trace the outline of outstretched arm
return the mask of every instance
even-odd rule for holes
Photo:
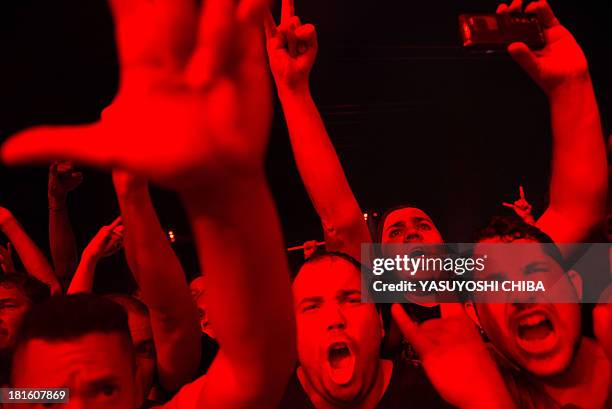
[[[604,218],[607,187],[606,154],[598,108],[589,73],[587,61],[581,49],[569,31],[560,24],[546,0],[539,0],[528,5],[524,11],[538,15],[546,37],[546,48],[533,52],[523,43],[510,44],[509,53],[545,92],[550,103],[553,140],[552,165],[549,206],[535,224],[559,243],[575,243],[583,241]],[[520,11],[523,2],[515,0],[509,7],[502,5],[498,12]],[[570,250],[560,247],[566,253]]]
[[[77,187],[82,181],[82,173],[74,171],[72,163],[68,161],[56,161],[50,166],[48,184],[49,226],[49,240],[51,257],[57,278],[64,285],[69,282],[77,267],[78,257],[76,242],[74,234],[67,209],[67,196],[69,192]]]
[[[68,126],[32,129],[13,137],[2,146],[2,159],[9,164],[41,162],[57,158],[70,158],[92,166],[124,169],[180,193],[188,210],[196,239],[199,258],[208,279],[210,320],[215,329],[220,350],[207,374],[200,393],[201,405],[210,408],[234,408],[273,407],[279,402],[290,375],[295,367],[296,345],[290,282],[277,216],[264,177],[264,156],[269,135],[272,107],[261,27],[268,0],[205,0],[199,12],[195,0],[124,1],[112,0],[111,4],[116,23],[121,69],[120,92],[98,123],[77,127]]]
[[[175,391],[195,377],[201,353],[200,333],[197,310],[191,299],[190,292],[183,269],[161,226],[149,195],[147,182],[125,172],[115,171],[112,175],[122,215],[124,230],[124,247],[128,265],[133,273],[145,303],[149,310],[157,357],[157,372],[162,387],[168,391]]]
[[[361,210],[350,187],[339,159],[310,92],[309,76],[317,54],[317,38],[315,27],[310,24],[302,25],[299,18],[295,16],[293,0],[283,0],[281,24],[277,27],[270,13],[266,21],[266,32],[268,56],[287,124],[292,148],[299,172],[313,204],[321,220],[324,231],[327,250],[346,252],[360,261],[361,257],[360,243],[372,241]]]
[[[61,287],[50,266],[46,258],[37,246],[27,234],[21,225],[11,212],[4,208],[0,207],[0,231],[6,235],[19,256],[28,274],[49,286],[52,294],[58,294],[62,292]]]

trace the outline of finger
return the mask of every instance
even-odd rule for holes
[[[501,3],[497,8],[496,13],[499,14],[507,14],[508,12],[508,5],[504,3]]]
[[[285,31],[284,29],[284,33],[287,39],[287,48],[290,56],[293,58],[297,57],[297,48],[298,42],[295,33],[295,29],[293,26],[289,26]]]
[[[281,19],[281,24],[288,24],[291,18],[294,17],[295,13],[294,0],[282,0]]]
[[[269,41],[276,34],[277,28],[275,20],[270,10],[268,9],[264,17],[264,29],[266,37],[266,40]]]
[[[82,172],[73,172],[72,174],[71,172],[71,177],[77,180],[82,181],[83,177],[83,176]]]
[[[408,315],[400,304],[394,304],[391,309],[392,317],[397,324],[405,339],[417,349],[417,351],[422,352],[426,346],[425,341],[420,333],[419,334],[418,326]]]
[[[55,177],[57,176],[58,172],[58,167],[59,161],[53,161],[53,162],[50,166],[50,176]]]
[[[198,29],[198,38],[195,51],[187,70],[187,81],[192,85],[198,87],[205,87],[221,72],[226,71],[232,52],[232,39],[235,35],[236,28],[236,9],[234,0],[206,0],[202,7]]]
[[[508,51],[512,58],[533,78],[537,78],[539,68],[538,67],[537,58],[534,53],[530,50],[526,44],[519,42],[509,44]]]
[[[512,204],[506,202],[503,202],[502,205],[506,207],[514,209],[516,207],[514,206],[516,205]]]
[[[155,47],[159,48],[164,60],[172,66],[183,68],[193,50],[198,24],[197,3],[192,0],[156,0],[153,2],[154,12],[154,25],[156,34],[151,41]]]
[[[527,7],[525,11],[527,13],[533,13],[537,15],[538,19],[544,28],[550,28],[560,24],[559,22],[547,1],[541,0],[536,2],[530,3]]]
[[[298,40],[306,43],[310,45],[316,42],[316,28],[311,24],[306,24],[298,27],[295,31],[295,35]]]
[[[102,132],[98,125],[77,126],[39,127],[18,133],[7,140],[2,146],[0,154],[3,162],[8,165],[14,165],[40,163],[47,163],[58,158],[67,159],[73,159],[88,165],[107,168],[113,165],[112,154],[116,148],[110,134]]]
[[[122,222],[122,216],[118,216],[111,224],[107,226],[111,231],[121,224]]]
[[[522,185],[520,185],[519,188],[520,199],[524,201],[526,201],[524,189]]]
[[[519,13],[522,11],[522,7],[523,5],[522,0],[513,0],[510,5],[508,10],[510,14],[511,13]]]

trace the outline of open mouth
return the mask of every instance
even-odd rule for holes
[[[543,311],[535,311],[531,313],[522,315],[517,321],[516,334],[519,347],[526,352],[533,354],[541,354],[549,352],[556,346],[558,339],[553,323]]]
[[[419,247],[414,249],[409,253],[410,258],[417,258],[423,256],[427,255],[426,254],[423,248]]]
[[[348,344],[344,342],[335,342],[329,346],[327,353],[327,367],[331,380],[338,385],[347,385],[352,379],[354,374],[355,364],[355,357]]]

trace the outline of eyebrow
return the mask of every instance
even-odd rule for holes
[[[117,376],[113,375],[106,375],[91,381],[89,382],[88,383],[88,387],[93,389],[93,388],[97,389],[110,383],[118,385],[120,380]]]
[[[355,295],[361,296],[361,291],[359,290],[354,289],[350,290],[341,290],[336,294],[338,294],[338,298],[343,298]]]
[[[314,296],[312,297],[307,297],[300,300],[298,304],[298,307],[305,303],[312,303],[321,302],[323,299],[323,297],[318,296]]]
[[[543,267],[549,270],[550,266],[547,262],[543,261],[536,261],[531,263],[530,263],[524,268],[525,272],[532,272],[537,269]]]
[[[385,229],[387,231],[393,228],[404,226],[405,226],[405,224],[404,222],[400,220],[389,226]]]

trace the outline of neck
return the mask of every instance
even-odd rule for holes
[[[585,409],[601,409],[607,399],[610,386],[610,362],[599,345],[589,338],[583,337],[575,357],[568,370],[557,376],[539,379],[545,391],[556,401],[560,404],[573,404]]]
[[[384,360],[380,359],[375,377],[368,391],[354,401],[346,402],[330,401],[318,391],[306,377],[301,367],[298,368],[297,373],[300,383],[313,405],[317,409],[343,409],[347,408],[356,409],[373,409],[378,404],[385,392],[390,382],[393,369],[393,362],[389,360]]]

